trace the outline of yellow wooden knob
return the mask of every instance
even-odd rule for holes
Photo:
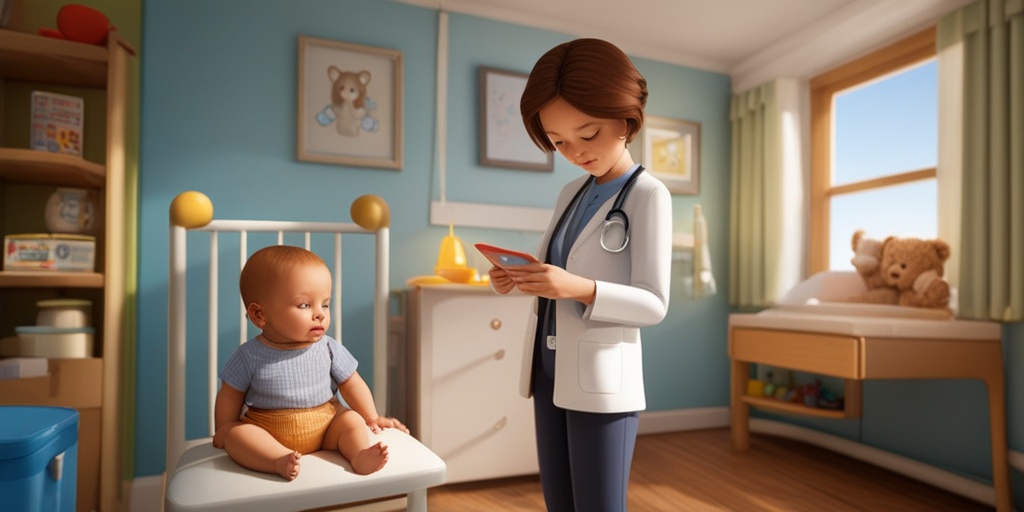
[[[170,216],[171,222],[175,225],[190,229],[206,226],[213,218],[213,206],[211,201],[205,194],[195,191],[187,191],[181,193],[175,197],[170,206]]]
[[[367,194],[359,197],[352,204],[350,210],[351,217],[355,223],[369,231],[376,231],[381,228],[390,226],[390,210],[385,200],[379,196],[371,194]]]

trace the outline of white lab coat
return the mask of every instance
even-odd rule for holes
[[[628,249],[618,253],[607,252],[600,245],[601,227],[615,200],[615,195],[603,204],[584,228],[570,250],[566,266],[568,272],[596,281],[595,301],[584,310],[575,300],[558,300],[556,307],[556,344],[554,402],[558,407],[579,411],[605,413],[638,411],[646,409],[640,327],[659,324],[668,312],[671,264],[672,220],[671,197],[666,187],[656,178],[645,172],[639,176],[623,207],[629,219],[630,240]],[[535,305],[527,330],[520,379],[520,394],[530,398],[533,358],[537,316]],[[589,175],[568,183],[559,194],[551,221],[543,238],[538,256],[543,262],[549,240],[560,216]]]

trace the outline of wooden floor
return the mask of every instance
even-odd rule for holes
[[[629,489],[628,506],[632,512],[665,511],[777,511],[796,512],[887,511],[956,512],[989,511],[993,508],[889,471],[818,447],[779,437],[753,434],[749,452],[737,453],[732,450],[728,428],[645,435],[638,437]],[[427,506],[431,512],[523,511],[544,511],[539,481],[536,475],[488,481],[456,484],[429,489]]]

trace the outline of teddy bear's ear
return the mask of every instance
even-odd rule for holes
[[[371,72],[364,70],[358,73],[358,78],[361,83],[365,86],[370,82],[371,78]]]
[[[864,230],[858,230],[853,233],[851,244],[854,251],[857,251],[858,245],[864,234]]]
[[[332,65],[327,69],[329,79],[334,83],[343,72],[337,67]]]
[[[949,245],[945,242],[941,240],[934,240],[932,244],[937,256],[941,262],[945,262],[949,258],[951,251]]]

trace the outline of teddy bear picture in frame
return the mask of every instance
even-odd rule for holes
[[[303,161],[400,170],[403,164],[402,153],[402,55],[400,51],[315,38],[300,35],[298,47],[297,159]]]

